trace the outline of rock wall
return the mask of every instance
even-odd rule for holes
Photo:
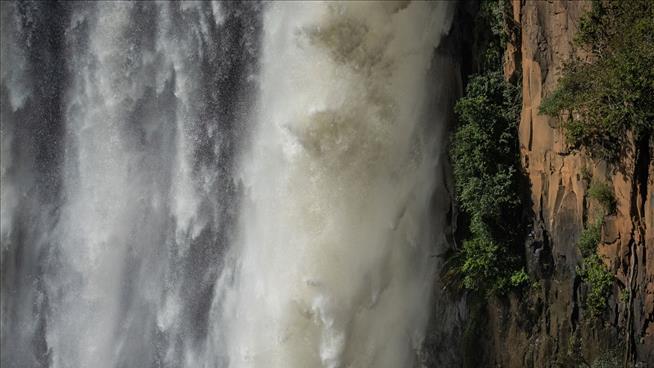
[[[533,229],[526,242],[525,248],[529,272],[538,281],[527,294],[494,301],[487,306],[488,317],[485,335],[480,340],[484,346],[484,366],[517,367],[567,367],[592,362],[602,356],[613,356],[622,363],[625,359],[638,366],[654,366],[654,243],[654,166],[652,162],[652,142],[632,142],[629,152],[617,166],[594,160],[583,153],[568,149],[556,119],[537,113],[542,98],[555,88],[565,62],[573,55],[585,56],[574,45],[573,40],[581,17],[591,4],[583,1],[549,1],[512,0],[513,19],[508,21],[512,36],[505,55],[505,77],[522,84],[523,102],[519,130],[522,163],[529,186],[526,197],[531,201],[530,208],[524,215],[533,218]],[[592,173],[592,180],[606,182],[613,188],[617,201],[617,212],[606,218],[598,251],[607,267],[616,277],[607,312],[599,319],[590,318],[583,303],[587,287],[575,273],[581,258],[576,243],[585,223],[596,216],[599,205],[586,196],[589,186],[588,173]]]

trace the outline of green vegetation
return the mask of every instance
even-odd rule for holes
[[[465,288],[472,290],[480,290],[493,287],[493,284],[498,282],[495,278],[496,274],[500,273],[500,263],[501,259],[498,258],[498,250],[499,246],[494,242],[486,237],[478,236],[464,242],[463,247],[464,260],[461,269],[463,275],[463,284]]]
[[[512,273],[511,276],[510,281],[510,285],[515,288],[521,287],[529,285],[530,279],[524,268],[519,270]]]
[[[577,244],[582,254],[582,264],[577,269],[577,273],[588,286],[588,290],[585,301],[585,307],[591,317],[599,317],[605,309],[607,304],[608,298],[611,294],[614,276],[609,272],[596,252],[601,236],[602,217],[593,223],[587,226],[582,232]]]
[[[599,317],[605,309],[607,304],[608,298],[611,295],[614,276],[606,268],[599,256],[597,254],[597,246],[600,242],[604,215],[615,212],[616,206],[616,201],[612,190],[608,184],[603,182],[593,182],[588,190],[588,196],[593,199],[598,201],[603,207],[602,214],[595,221],[588,225],[581,233],[577,244],[583,257],[581,266],[577,268],[577,272],[581,278],[589,287],[585,302],[585,306],[591,317]]]
[[[607,214],[613,214],[616,210],[617,203],[612,189],[607,183],[603,182],[593,182],[590,186],[588,190],[588,194],[589,198],[596,200],[600,203]]]
[[[506,25],[506,11],[510,5],[507,0],[481,0],[479,11],[475,20],[474,25],[475,29],[473,33],[474,41],[473,47],[478,50],[479,56],[476,62],[478,70],[483,71],[491,70],[500,71],[502,67],[502,59],[504,50],[506,43],[509,39]]]
[[[610,297],[614,277],[606,268],[598,255],[594,254],[584,258],[581,267],[578,267],[577,271],[581,278],[589,287],[586,297],[585,306],[591,317],[598,317],[603,313],[606,308],[609,295]]]
[[[504,81],[499,72],[490,72],[483,75],[473,76],[466,89],[466,94],[456,103],[455,110],[459,124],[452,141],[450,152],[453,165],[456,192],[459,206],[469,217],[469,236],[464,242],[452,265],[464,288],[490,294],[504,293],[512,286],[528,285],[528,277],[522,268],[518,252],[520,207],[518,166],[519,162],[516,125],[519,109],[518,100],[519,96],[515,87]]]
[[[630,292],[628,288],[624,288],[620,293],[619,297],[620,301],[624,304],[626,304],[629,302],[630,296]]]
[[[539,106],[541,113],[561,117],[567,142],[574,148],[587,148],[592,155],[614,161],[627,146],[626,142],[631,132],[637,140],[652,134],[654,115],[654,43],[654,1],[648,0],[615,1],[609,0],[594,0],[591,11],[583,17],[576,42],[590,54],[588,59],[575,58],[566,66],[558,87]]]
[[[457,102],[455,109],[458,118],[459,126],[455,134],[450,151],[454,166],[454,175],[458,197],[461,206],[472,218],[473,224],[478,226],[498,217],[504,209],[516,209],[520,202],[517,193],[517,171],[516,164],[518,160],[516,123],[518,114],[517,95],[516,88],[505,82],[499,73],[492,73],[488,75],[479,75],[472,78],[466,90],[466,95]]]
[[[583,257],[588,257],[594,255],[596,251],[597,245],[600,242],[601,234],[602,219],[601,218],[586,227],[582,232],[578,241],[577,245],[580,250]]]
[[[504,294],[511,289],[531,285],[530,279],[524,270],[521,243],[524,234],[521,216],[519,157],[517,127],[520,105],[519,89],[504,80],[502,74],[502,56],[508,39],[507,12],[510,4],[505,0],[482,0],[474,22],[473,41],[475,64],[478,74],[471,76],[467,83],[465,94],[456,104],[455,111],[458,122],[450,147],[450,156],[453,166],[457,205],[465,215],[461,228],[466,228],[460,236],[463,240],[461,248],[452,253],[447,261],[443,278],[451,290],[471,290],[481,296]]]

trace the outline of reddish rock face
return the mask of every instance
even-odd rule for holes
[[[534,229],[526,245],[528,263],[531,272],[541,278],[540,287],[533,289],[525,300],[496,301],[489,306],[489,322],[487,359],[489,366],[516,367],[549,367],[569,363],[571,346],[578,343],[581,355],[589,362],[619,341],[630,348],[626,353],[642,363],[654,364],[654,202],[654,171],[651,142],[632,142],[631,153],[622,158],[619,165],[608,165],[567,147],[558,120],[538,113],[542,98],[554,89],[561,76],[564,63],[574,55],[585,57],[573,42],[581,16],[590,8],[590,2],[576,1],[528,1],[512,0],[515,33],[505,55],[505,78],[515,80],[521,75],[523,99],[519,130],[522,165],[529,180]],[[606,219],[598,252],[617,279],[607,312],[599,323],[588,318],[581,302],[586,287],[576,275],[575,269],[581,259],[576,243],[586,221],[592,220],[600,205],[587,197],[588,183],[582,174],[584,168],[590,169],[593,179],[608,182],[617,198],[617,212]],[[625,302],[619,296],[624,288],[632,290],[632,298]],[[625,352],[621,347],[618,352],[621,360]]]

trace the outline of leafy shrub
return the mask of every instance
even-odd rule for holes
[[[517,262],[518,260],[499,244],[485,236],[474,235],[471,239],[464,241],[462,252],[463,256],[463,263],[460,271],[463,276],[463,286],[469,290],[481,291],[490,295],[499,294],[503,294],[512,287],[516,288],[524,286],[529,284],[529,277],[523,269],[516,269]]]
[[[582,279],[589,287],[585,302],[585,306],[587,310],[592,317],[599,317],[605,309],[610,295],[614,277],[606,268],[598,255],[594,254],[584,258],[582,265],[576,270]]]
[[[630,296],[630,291],[627,287],[620,292],[619,298],[620,300],[623,304],[627,304],[629,302]]]
[[[512,287],[521,287],[527,285],[530,281],[530,279],[528,275],[524,269],[519,269],[521,270],[516,271],[512,274],[510,278],[510,282]]]
[[[562,118],[565,137],[572,147],[587,147],[591,154],[601,158],[615,160],[626,146],[627,133],[632,132],[637,139],[652,134],[654,115],[654,11],[654,2],[650,0],[615,1],[611,0],[594,0],[591,11],[582,18],[576,42],[589,52],[591,62],[575,59],[565,66],[564,73],[557,88],[544,99],[539,112]]]
[[[500,74],[494,72],[487,75],[479,75],[472,78],[466,90],[466,95],[459,100],[455,107],[459,125],[454,135],[450,152],[453,165],[456,191],[460,206],[478,223],[497,222],[503,212],[514,210],[519,207],[517,167],[519,160],[516,125],[518,113],[518,94],[516,88],[505,82]]]
[[[506,14],[509,4],[507,0],[481,0],[479,9],[474,24],[475,28],[474,35],[474,48],[479,50],[480,60],[477,61],[479,71],[501,71],[502,67],[502,58],[505,47],[509,37],[505,24],[507,15]]]
[[[583,257],[588,257],[595,254],[598,243],[599,244],[601,236],[601,230],[602,220],[600,219],[594,222],[586,227],[582,232],[578,241],[577,245],[581,252]]]
[[[591,317],[599,317],[604,310],[611,292],[614,276],[608,271],[599,257],[596,253],[598,245],[601,239],[601,227],[604,220],[600,217],[583,230],[577,243],[583,257],[581,266],[577,268],[577,272],[583,281],[588,285],[588,292],[586,296],[585,305]]]
[[[615,212],[617,204],[613,191],[610,186],[606,183],[602,182],[593,182],[588,190],[588,196],[593,199],[597,200],[602,206],[607,213],[607,214],[611,214]]]
[[[472,290],[480,290],[494,288],[497,279],[496,275],[500,273],[500,267],[498,256],[499,245],[486,237],[477,236],[469,240],[464,241],[463,246],[464,261],[461,270],[464,275],[463,283],[466,288]],[[486,285],[490,281],[492,285]]]
[[[460,275],[460,284],[467,289],[493,294],[505,292],[509,287],[526,284],[528,280],[526,273],[520,273],[520,258],[517,254],[520,228],[520,209],[518,165],[519,161],[516,126],[519,108],[517,89],[503,79],[499,72],[491,72],[472,77],[466,89],[466,94],[456,103],[455,110],[459,124],[452,141],[450,151],[453,167],[456,193],[459,207],[470,217],[469,238],[463,242],[462,248],[450,263],[449,276]]]

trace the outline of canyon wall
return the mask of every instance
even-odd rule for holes
[[[584,153],[567,147],[557,119],[539,114],[538,110],[543,97],[553,90],[561,76],[564,64],[574,55],[586,57],[573,40],[581,17],[591,6],[590,2],[576,1],[518,1],[510,2],[513,18],[507,21],[511,36],[505,55],[504,67],[505,77],[522,85],[522,110],[519,126],[519,138],[522,164],[528,185],[525,196],[530,202],[523,216],[529,216],[534,226],[525,244],[528,272],[536,282],[524,295],[497,299],[487,306],[487,325],[479,341],[484,347],[483,366],[520,367],[565,367],[607,359],[623,362],[625,358],[637,366],[654,366],[654,241],[654,204],[651,199],[654,188],[654,170],[651,141],[633,142],[617,165],[595,160]],[[614,190],[618,210],[605,218],[598,250],[606,266],[616,276],[612,294],[608,301],[608,308],[601,318],[592,318],[584,306],[587,288],[575,271],[582,258],[576,243],[585,225],[599,212],[599,204],[586,195],[592,181],[607,183]]]

